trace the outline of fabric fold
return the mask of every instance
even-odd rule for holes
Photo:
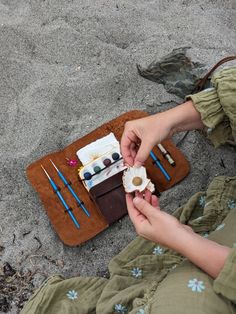
[[[230,300],[234,303],[236,304],[236,245],[232,250],[222,270],[214,282],[213,287],[216,293],[220,294]]]
[[[207,129],[207,137],[211,140],[215,147],[225,144],[228,140],[232,140],[236,141],[236,112],[235,108],[236,104],[235,96],[236,92],[236,67],[229,67],[231,68],[226,68],[221,71],[216,73],[213,77],[211,81],[213,87],[205,90],[196,94],[186,96],[186,100],[192,100],[194,105],[201,115],[202,120]]]

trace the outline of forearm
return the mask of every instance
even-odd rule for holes
[[[219,274],[223,267],[228,256],[230,252],[230,247],[223,246],[217,243],[202,237],[195,233],[183,231],[183,240],[179,242],[176,248],[177,251],[187,258],[193,263],[211,276],[211,277],[216,278]]]
[[[163,113],[170,122],[172,126],[172,134],[174,134],[183,131],[198,129],[201,129],[205,126],[202,122],[200,113],[198,112],[194,106],[192,101],[188,101],[171,109]]]

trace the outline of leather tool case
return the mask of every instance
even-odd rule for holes
[[[64,149],[60,151],[49,154],[37,161],[29,165],[26,170],[28,179],[38,194],[42,202],[53,227],[63,243],[69,246],[77,246],[92,238],[107,228],[113,223],[123,217],[127,212],[125,198],[125,194],[122,183],[122,173],[117,174],[100,183],[87,191],[78,177],[78,168],[83,165],[79,162],[76,167],[71,167],[66,163],[66,158],[73,159],[77,159],[76,153],[79,149],[100,138],[113,132],[119,142],[120,141],[124,128],[125,123],[130,120],[138,119],[149,115],[142,111],[130,111],[104,124],[95,130],[71,144]],[[183,179],[189,172],[190,168],[189,163],[181,152],[174,144],[171,140],[166,140],[161,143],[173,158],[176,164],[173,168],[162,154],[156,146],[153,150],[156,156],[160,159],[161,163],[171,177],[171,181],[167,181],[159,169],[153,163],[152,159],[149,157],[145,165],[147,170],[148,176],[155,185],[156,189],[161,192],[168,189]],[[79,230],[74,226],[73,222],[65,211],[57,196],[53,191],[48,179],[42,170],[41,165],[45,167],[51,177],[60,189],[60,191],[67,203],[72,209],[75,216],[80,225]],[[89,218],[77,204],[76,201],[67,188],[63,184],[52,165],[50,159],[54,162],[71,184],[75,192],[83,202],[90,214]]]

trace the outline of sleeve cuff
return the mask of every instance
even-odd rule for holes
[[[186,96],[186,100],[192,100],[194,105],[201,115],[202,120],[205,126],[206,126],[213,129],[220,123],[224,120],[225,115],[221,105],[219,99],[217,92],[215,88],[210,88],[196,94]]]
[[[196,94],[186,96],[186,100],[192,100],[193,103],[197,111],[200,113],[203,124],[206,126],[207,136],[213,143],[216,148],[227,141],[231,133],[230,125],[228,120],[222,107],[220,101],[216,88],[210,88]]]
[[[218,276],[214,281],[213,286],[214,291],[217,293],[222,295],[231,301],[236,304],[236,248],[231,251],[222,270]]]

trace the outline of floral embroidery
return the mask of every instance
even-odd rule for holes
[[[78,298],[78,293],[74,290],[70,290],[70,292],[69,290],[67,294],[66,294],[69,299],[74,300]]]
[[[142,269],[141,269],[137,267],[138,268],[133,268],[131,271],[132,276],[136,278],[138,278],[142,277]]]
[[[208,238],[209,237],[209,233],[207,232],[206,231],[203,235],[204,238]]]
[[[202,195],[199,199],[199,205],[204,208],[205,206],[206,201],[204,200],[206,200],[206,196],[204,196]]]
[[[124,305],[120,304],[116,304],[114,308],[114,309],[116,313],[125,314],[129,311],[127,309]]]
[[[145,313],[144,309],[139,309],[137,313],[138,314],[145,314]]]
[[[216,228],[215,230],[218,231],[224,228],[225,224],[226,223],[221,223],[223,224],[219,224]]]
[[[189,279],[188,285],[189,289],[190,287],[192,291],[195,292],[201,292],[205,289],[205,285],[204,285],[203,281],[200,281],[195,278],[190,280]]]
[[[159,246],[155,247],[153,250],[153,254],[155,255],[159,255],[163,254],[163,248],[162,248]]]
[[[172,266],[171,269],[175,269],[177,266],[177,264],[176,264]]]
[[[229,201],[228,199],[227,205],[229,209],[233,209],[236,208],[236,204],[235,200],[231,199]]]

